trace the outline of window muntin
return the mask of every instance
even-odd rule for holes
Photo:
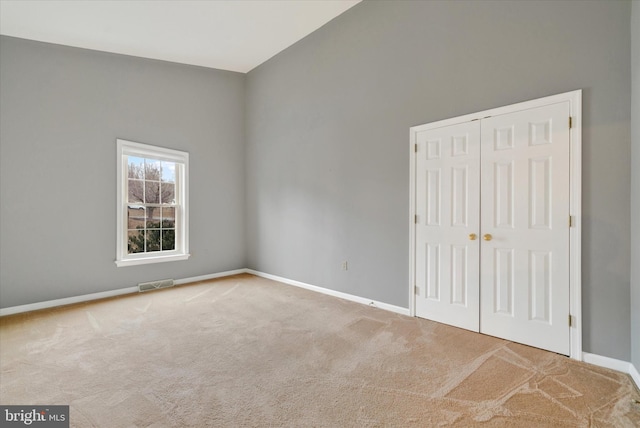
[[[175,250],[175,213],[177,204],[175,191],[176,181],[176,163],[134,156],[127,156],[127,185],[128,195],[127,208],[128,254],[160,251]]]
[[[116,262],[118,266],[176,260],[188,259],[187,200],[187,185],[188,153],[118,139],[118,206],[118,246]]]

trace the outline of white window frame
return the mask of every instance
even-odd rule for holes
[[[117,232],[116,265],[120,267],[172,261],[185,260],[190,258],[188,240],[189,233],[188,198],[188,183],[189,153],[172,149],[134,142],[121,139],[117,139]],[[133,156],[171,162],[176,162],[176,185],[175,189],[176,201],[175,238],[175,250],[139,253],[128,254],[128,245],[127,215],[128,199],[128,156]]]

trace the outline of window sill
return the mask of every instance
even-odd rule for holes
[[[148,257],[132,258],[133,259],[116,260],[115,263],[118,267],[124,267],[129,266],[149,264],[174,261],[187,260],[190,256],[190,254],[177,254],[175,255],[169,255]]]

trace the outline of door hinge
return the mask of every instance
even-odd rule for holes
[[[419,287],[414,285],[414,292],[417,296],[418,295],[420,294],[420,291]]]
[[[568,317],[568,321],[569,327],[572,327],[573,325],[573,318],[571,314],[569,314]]]
[[[414,144],[414,152],[416,152],[417,154],[418,150],[418,144],[416,144],[418,143]]]
[[[416,215],[418,214],[414,215],[414,223],[417,224],[418,222],[418,215]]]
[[[570,115],[569,120],[569,128],[572,128],[572,118]]]
[[[570,228],[574,226],[573,218],[574,217],[570,215],[569,218],[569,226]]]

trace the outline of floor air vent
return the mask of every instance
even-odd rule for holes
[[[142,283],[138,283],[139,292],[141,292],[170,287],[174,286],[174,279],[164,279],[166,280],[161,280]]]

